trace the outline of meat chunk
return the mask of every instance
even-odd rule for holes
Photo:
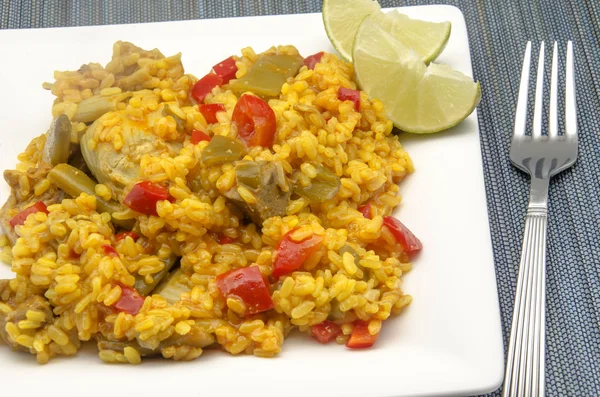
[[[14,245],[18,237],[12,226],[10,225],[10,221],[15,215],[39,201],[43,201],[47,206],[53,204],[60,203],[66,195],[56,187],[52,185],[42,194],[38,196],[34,195],[31,189],[26,190],[26,194],[21,187],[21,179],[23,176],[27,178],[27,182],[31,188],[45,177],[51,168],[49,164],[41,163],[38,168],[33,168],[25,173],[14,170],[5,170],[4,177],[6,181],[11,188],[11,193],[7,200],[0,210],[0,226],[1,232],[7,236],[10,242]]]
[[[52,310],[48,301],[37,295],[31,295],[28,299],[21,303],[16,304],[13,311],[7,314],[0,313],[0,338],[8,345],[15,349],[23,350],[28,352],[29,349],[18,344],[10,338],[5,328],[7,322],[11,322],[15,324],[22,320],[27,319],[26,315],[27,311],[32,310],[44,313],[44,323],[51,323],[53,320],[53,315]],[[0,280],[0,297],[3,291],[8,287],[9,280]],[[12,306],[10,298],[7,303]]]

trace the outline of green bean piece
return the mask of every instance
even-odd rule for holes
[[[231,88],[234,93],[239,96],[245,92],[249,91],[264,98],[271,98],[279,95],[282,85],[286,82],[287,78],[295,76],[302,65],[303,61],[302,57],[298,55],[278,54],[261,56],[242,78],[231,82]]]
[[[73,117],[73,121],[88,123],[92,122],[99,118],[106,113],[117,109],[117,104],[122,101],[131,96],[132,92],[125,92],[107,96],[98,95],[90,97],[81,101],[78,105],[76,113]]]
[[[340,255],[342,255],[347,252],[351,254],[354,258],[355,262],[357,265],[361,258],[360,257],[354,248],[348,244],[345,244],[340,250]]]
[[[181,118],[172,110],[171,105],[166,104],[163,110],[163,114],[164,116],[168,116],[170,115],[175,120],[176,124],[176,128],[179,133],[180,133],[184,132],[185,128],[186,121]]]
[[[211,140],[204,150],[201,159],[206,166],[218,165],[238,160],[245,154],[245,147],[241,142],[224,136],[216,135]]]
[[[55,185],[70,196],[76,198],[82,193],[96,196],[96,203],[98,212],[106,212],[112,215],[114,213],[122,210],[121,205],[114,201],[107,201],[96,195],[95,190],[96,183],[83,172],[68,164],[61,163],[55,166],[48,174],[48,179]],[[112,218],[113,223],[130,231],[133,226],[134,220],[119,220]]]
[[[361,266],[359,262],[361,259],[360,257],[354,248],[348,244],[345,244],[340,250],[340,254],[342,257],[344,253],[349,252],[354,258],[356,266],[363,271],[363,280],[367,282],[369,278],[369,274],[367,270]]]
[[[72,128],[71,123],[66,115],[62,114],[55,119],[51,124],[42,155],[43,161],[54,166],[61,163],[65,163],[69,160],[71,145],[71,132]]]
[[[334,197],[339,191],[341,186],[341,182],[338,176],[329,169],[318,164],[313,164],[317,170],[317,176],[311,180],[311,184],[307,186],[302,186],[298,181],[294,184],[293,189],[294,193],[317,202],[324,202]]]
[[[164,261],[165,265],[164,269],[152,276],[153,278],[152,283],[146,283],[145,276],[139,275],[135,277],[135,282],[134,287],[141,296],[147,296],[169,272],[173,267],[178,260],[176,256],[172,256]]]
[[[340,321],[344,319],[346,315],[345,313],[341,311],[339,305],[339,300],[338,302],[336,298],[331,301],[331,309],[328,318],[332,321]]]

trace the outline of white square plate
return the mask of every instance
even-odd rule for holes
[[[287,339],[280,355],[273,359],[231,355],[211,350],[194,362],[180,363],[163,360],[147,360],[139,366],[104,365],[90,347],[74,357],[53,359],[48,365],[39,366],[32,355],[11,352],[7,346],[0,346],[0,377],[4,391],[19,390],[29,395],[93,396],[124,395],[162,396],[166,395],[207,396],[216,395],[297,397],[316,396],[448,396],[477,394],[492,391],[500,385],[503,372],[503,354],[499,310],[484,186],[477,117],[474,112],[467,120],[451,131],[430,136],[403,135],[401,139],[414,160],[416,172],[400,185],[404,201],[398,208],[399,217],[423,241],[424,249],[415,262],[414,270],[405,277],[404,290],[414,296],[414,301],[402,315],[385,322],[380,339],[373,348],[363,351],[352,351],[334,344],[323,346],[299,335]],[[323,50],[333,52],[323,28],[320,14],[294,15],[76,28],[0,31],[0,52],[4,61],[0,70],[0,170],[14,167],[16,157],[33,137],[45,132],[51,121],[52,95],[40,87],[43,81],[53,81],[53,70],[72,70],[89,61],[105,63],[110,59],[113,43],[118,39],[130,41],[143,48],[158,48],[167,55],[182,51],[185,70],[199,76],[209,71],[212,65],[250,45],[258,52],[276,44],[294,44],[305,56]],[[468,75],[472,72],[465,19],[459,9],[449,6],[422,6],[401,9],[408,15],[427,20],[452,22],[452,35],[439,61],[446,63]],[[11,277],[8,267],[0,264],[0,278]],[[2,182],[2,201],[6,200],[8,187]]]

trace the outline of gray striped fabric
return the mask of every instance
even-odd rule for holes
[[[526,41],[559,40],[564,51],[566,39],[575,41],[580,141],[580,157],[575,166],[554,179],[550,189],[551,201],[548,244],[547,375],[547,395],[552,396],[600,396],[600,241],[598,231],[600,224],[600,3],[596,0],[551,1],[547,0],[456,0],[448,3],[458,6],[466,16],[475,77],[483,86],[483,100],[478,108],[488,202],[505,340],[505,346],[508,339],[528,194],[528,178],[510,165],[508,153],[523,50]],[[319,12],[321,2],[317,0],[296,1],[292,0],[118,1],[88,1],[0,0],[0,29],[8,29],[129,23],[294,13]],[[384,1],[380,2],[384,7],[449,2],[443,1]],[[490,396],[500,396],[498,391]]]

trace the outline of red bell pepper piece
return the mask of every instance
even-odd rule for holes
[[[308,69],[314,70],[315,65],[320,62],[321,59],[324,54],[324,52],[319,52],[317,53],[309,56],[304,59],[303,64],[306,65]]]
[[[353,330],[346,344],[347,348],[367,348],[371,347],[375,343],[378,338],[379,334],[371,335],[368,330],[368,324],[367,322],[359,320],[355,322]]]
[[[140,213],[157,216],[156,207],[157,202],[172,199],[168,192],[167,188],[153,183],[149,181],[144,181],[135,184],[124,199],[124,204],[133,210]]]
[[[193,129],[191,135],[190,142],[195,145],[196,144],[202,141],[210,141],[211,137],[205,133],[199,130]]]
[[[216,115],[217,112],[225,111],[226,110],[224,105],[220,103],[213,104],[199,104],[199,110],[202,114],[209,125],[218,121]]]
[[[144,303],[145,298],[139,294],[136,290],[130,287],[125,286],[121,286],[122,291],[121,296],[118,300],[114,305],[115,308],[120,311],[135,315],[139,312]]]
[[[126,232],[121,232],[116,234],[115,237],[115,239],[117,242],[122,240],[126,238],[127,237],[131,237],[134,241],[134,242],[138,240],[140,236],[136,233],[132,231],[124,231]]]
[[[404,251],[408,254],[414,253],[420,251],[422,248],[422,244],[418,238],[405,226],[397,219],[391,216],[385,216],[383,222],[384,224],[390,231],[394,236],[396,240],[402,247]]]
[[[245,268],[235,269],[221,275],[216,278],[216,285],[225,298],[234,297],[240,299],[246,306],[245,315],[248,316],[263,312],[272,309],[274,305],[268,289],[259,268],[255,266]]]
[[[212,92],[215,87],[220,86],[223,82],[222,77],[213,73],[209,73],[196,82],[191,91],[191,96],[195,99],[197,103],[202,103],[207,95]]]
[[[237,61],[232,57],[230,57],[213,66],[213,69],[216,74],[222,78],[223,84],[227,84],[230,80],[235,78],[238,69],[235,63]]]
[[[343,87],[340,87],[338,91],[338,99],[341,101],[351,100],[354,104],[354,107],[356,111],[360,111],[360,91],[347,88]]]
[[[277,256],[274,264],[273,275],[276,278],[290,273],[300,268],[305,261],[319,250],[323,237],[314,234],[310,237],[302,241],[292,241],[291,234],[295,231],[293,230],[284,235],[277,248]]]
[[[362,213],[364,218],[371,219],[372,219],[372,207],[371,202],[368,202],[368,203],[357,208],[359,212],[361,212]]]
[[[105,244],[101,246],[104,251],[105,254],[112,257],[118,257],[119,255],[115,248],[113,246],[106,244]]]
[[[321,323],[315,325],[311,327],[311,331],[313,338],[314,338],[321,343],[325,344],[336,338],[337,336],[343,334],[340,326],[328,320],[326,320]]]
[[[38,201],[38,202],[27,208],[23,210],[10,219],[9,223],[13,228],[18,225],[23,225],[29,214],[33,214],[39,212],[43,212],[47,214],[49,213],[46,206],[42,201]]]
[[[239,137],[249,146],[255,146],[270,147],[273,143],[276,130],[276,118],[274,112],[267,102],[256,96],[247,94],[240,97],[234,109],[232,117],[232,121],[237,125]]]

